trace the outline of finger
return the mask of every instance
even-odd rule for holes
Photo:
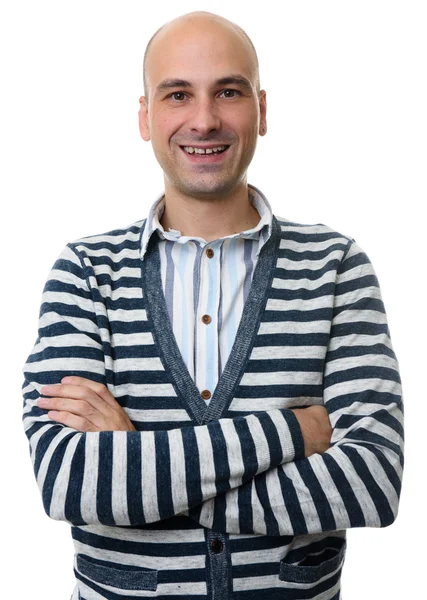
[[[48,417],[53,420],[60,423],[77,430],[81,432],[98,431],[100,429],[85,419],[74,414],[64,411],[48,411]]]
[[[92,424],[97,430],[103,428],[106,420],[106,416],[86,401],[82,401],[69,398],[55,397],[51,398],[40,398],[38,401],[38,406],[47,410],[51,410],[68,413],[85,420]]]
[[[90,389],[101,398],[106,402],[112,406],[114,406],[117,402],[116,400],[105,385],[91,380],[90,379],[77,376],[67,376],[63,378],[60,381],[66,384],[76,385],[80,385],[86,387]]]
[[[48,396],[53,395],[59,397],[85,401],[95,408],[102,414],[107,415],[110,409],[104,399],[100,397],[90,388],[75,384],[57,384],[50,386],[45,386],[41,388],[41,393]]]

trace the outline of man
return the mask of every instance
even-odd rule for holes
[[[139,122],[142,139],[149,141],[164,172],[165,193],[154,202],[147,218],[121,229],[76,240],[65,247],[47,279],[41,308],[38,338],[24,368],[24,424],[45,509],[49,517],[71,523],[75,549],[73,600],[93,600],[138,597],[210,599],[339,599],[347,528],[391,525],[398,511],[403,463],[403,424],[400,379],[376,276],[368,258],[354,240],[323,225],[301,225],[273,215],[269,203],[260,190],[246,182],[258,135],[266,134],[266,93],[259,86],[258,63],[253,45],[240,28],[219,16],[198,11],[166,23],[150,40],[144,60],[144,95],[140,100]]]

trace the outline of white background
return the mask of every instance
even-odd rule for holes
[[[424,373],[426,369],[426,285],[425,235],[427,108],[426,76],[427,36],[426,2],[410,1],[321,1],[205,2],[81,1],[3,1],[0,16],[1,85],[0,136],[1,149],[2,359],[1,497],[3,590],[10,584],[10,597],[31,600],[68,600],[74,586],[73,549],[69,524],[53,521],[45,515],[34,476],[21,420],[22,367],[35,342],[41,293],[47,274],[66,242],[126,225],[145,217],[151,204],[163,188],[162,173],[153,156],[150,144],[140,140],[137,124],[138,99],[142,92],[142,58],[147,40],[162,23],[191,10],[207,9],[239,23],[251,37],[259,54],[262,88],[267,90],[268,132],[260,141],[247,179],[266,193],[276,215],[305,223],[321,222],[355,238],[372,260],[380,282],[394,346],[399,360],[404,389],[406,433],[406,465],[399,517],[390,528],[350,530],[348,551],[343,574],[343,600],[420,598],[425,592],[425,515],[426,465],[424,451],[427,412]]]

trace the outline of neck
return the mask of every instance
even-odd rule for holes
[[[165,209],[160,222],[166,232],[171,228],[180,231],[183,236],[200,237],[207,242],[254,228],[260,220],[260,215],[249,200],[247,183],[245,182],[233,189],[230,193],[219,198],[205,198],[193,197],[181,194],[175,189],[168,188],[165,181]]]

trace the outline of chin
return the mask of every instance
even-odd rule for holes
[[[207,199],[225,195],[231,192],[241,180],[240,178],[237,180],[233,178],[232,180],[228,179],[226,180],[208,181],[204,182],[199,180],[200,181],[177,180],[176,178],[171,180],[173,187],[177,188],[181,193],[188,196],[204,198]]]
[[[219,196],[223,196],[228,194],[235,186],[225,183],[220,183],[215,185],[204,185],[187,186],[182,188],[182,192],[189,196],[198,197],[207,199],[211,198],[215,199]]]

